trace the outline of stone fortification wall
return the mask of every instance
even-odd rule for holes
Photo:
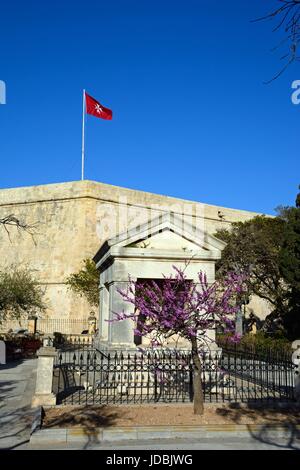
[[[85,301],[69,292],[65,284],[66,277],[79,269],[84,258],[93,256],[105,240],[125,230],[167,211],[185,215],[183,220],[192,221],[199,227],[213,234],[219,227],[228,227],[233,221],[245,221],[258,214],[252,212],[221,207],[133,190],[90,181],[74,182],[8,189],[0,190],[0,218],[12,213],[29,224],[36,224],[34,239],[30,235],[11,228],[9,238],[3,227],[0,227],[0,264],[2,268],[11,264],[26,264],[35,272],[35,276],[44,287],[48,305],[47,316],[55,318],[82,318],[89,315],[90,308]],[[264,315],[265,307],[259,303],[260,314]]]

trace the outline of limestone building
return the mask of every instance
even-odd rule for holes
[[[67,276],[79,270],[84,258],[93,258],[106,241],[125,233],[135,230],[144,224],[166,214],[171,214],[184,224],[194,227],[196,238],[198,232],[213,235],[217,229],[230,227],[232,222],[248,220],[258,214],[247,211],[232,209],[123,188],[87,180],[81,181],[0,190],[0,218],[12,214],[30,224],[37,224],[34,239],[28,234],[11,229],[9,239],[3,227],[0,228],[0,259],[1,269],[12,264],[23,264],[30,267],[45,290],[45,296],[48,306],[46,317],[53,322],[52,330],[78,333],[84,327],[84,320],[89,316],[91,309],[85,300],[70,292],[65,283]],[[249,307],[254,309],[257,316],[264,317],[268,312],[268,305],[256,299]],[[178,243],[169,231],[167,244]],[[187,243],[183,250],[190,249]]]

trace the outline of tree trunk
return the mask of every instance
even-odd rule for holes
[[[197,343],[197,339],[193,338],[191,341],[192,347],[192,354],[194,370],[193,373],[193,382],[194,402],[193,400],[194,408],[194,414],[201,415],[204,413],[204,398],[202,384],[201,374],[202,370],[201,361],[198,352]]]

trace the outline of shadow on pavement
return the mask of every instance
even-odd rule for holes
[[[252,438],[256,439],[262,443],[268,444],[284,449],[296,450],[300,450],[300,431],[295,424],[291,423],[282,423],[278,430],[280,433],[280,437],[275,435],[273,430],[268,425],[264,425],[258,433],[253,432],[249,425],[249,432]]]
[[[5,364],[0,364],[0,372],[4,370],[6,370],[11,369],[18,366],[27,360],[29,360],[24,358],[25,359],[10,360]]]
[[[0,420],[0,449],[12,449],[17,447],[29,441],[30,432],[34,416],[33,417],[34,410],[29,406],[25,406],[15,410],[8,410],[4,412],[1,409]]]
[[[248,403],[244,405],[237,403],[233,403],[225,408],[219,408],[215,411],[220,415],[237,424],[247,423],[250,436],[262,443],[269,444],[284,449],[300,450],[300,429],[297,428],[300,424],[300,407],[292,403],[288,406],[282,407],[270,404],[261,405]],[[258,432],[252,430],[250,422],[254,425],[257,424],[262,426]]]
[[[97,437],[96,431],[98,427],[108,427],[114,425],[115,421],[122,413],[121,409],[118,413],[109,411],[105,406],[98,406],[95,408],[91,406],[89,407],[85,407],[79,408],[77,407],[73,410],[68,409],[64,411],[62,407],[60,415],[56,413],[53,417],[49,416],[43,426],[44,428],[61,427],[67,427],[76,426],[81,428],[88,439],[87,443],[85,444],[84,448],[100,443]]]

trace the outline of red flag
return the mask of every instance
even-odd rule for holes
[[[96,100],[92,97],[86,93],[85,92],[86,104],[86,112],[96,117],[108,120],[112,120],[112,111],[102,105]]]

